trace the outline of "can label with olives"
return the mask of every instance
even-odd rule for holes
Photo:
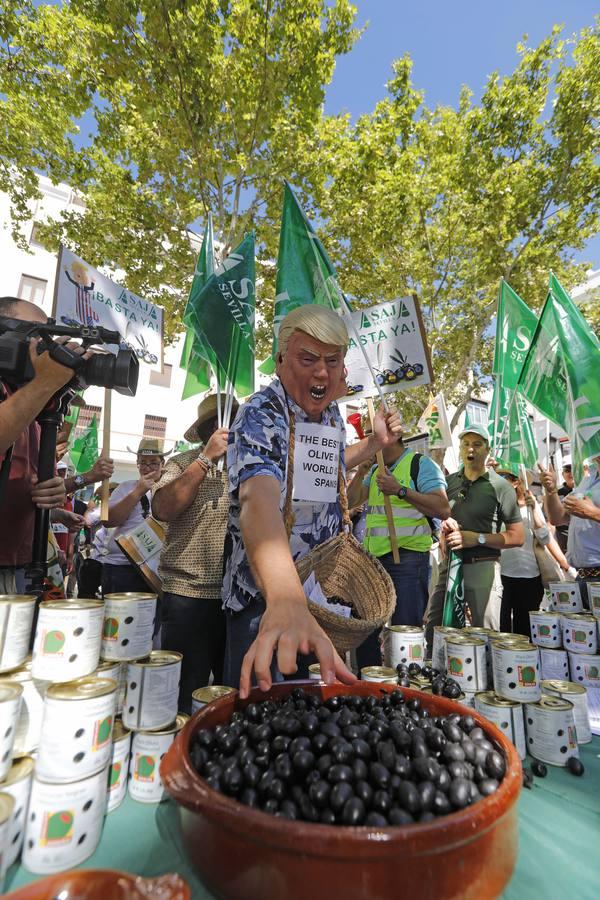
[[[475,699],[475,710],[497,726],[514,745],[521,759],[525,758],[527,752],[526,747],[523,710],[522,704],[516,701],[500,697],[492,691],[477,693]]]
[[[541,685],[543,694],[560,697],[573,703],[577,740],[577,744],[589,743],[592,739],[589,714],[587,690],[584,686],[565,680],[553,679],[555,680],[542,680]]]
[[[596,655],[598,650],[597,637],[597,620],[591,615],[562,615],[563,642],[565,649],[570,652],[581,653],[589,655]]]
[[[0,685],[0,781],[5,779],[11,767],[15,741],[22,702],[23,687],[16,682],[2,681]]]
[[[158,803],[167,798],[160,776],[160,763],[178,733],[188,720],[188,716],[179,713],[175,722],[170,728],[156,732],[148,732],[140,731],[135,733],[132,740],[131,759],[128,780],[128,790],[131,797],[139,802],[150,803]]]
[[[40,605],[33,649],[32,668],[32,677],[56,683],[70,681],[91,674],[97,668],[99,659],[103,616],[103,603],[99,601],[85,600],[44,601]]]
[[[463,691],[467,690],[472,692],[486,690],[488,685],[487,673],[486,644],[482,639],[459,633],[455,635],[451,634],[446,636],[446,644],[447,674],[452,678],[457,681]]]
[[[494,691],[499,695],[508,699],[523,702],[540,700],[541,695],[539,653],[538,648],[530,644],[526,644],[495,642],[492,648],[492,655],[494,682]]]
[[[24,756],[14,762],[5,780],[0,787],[2,791],[13,797],[15,804],[10,820],[8,842],[5,859],[6,867],[10,867],[19,858],[22,848],[34,766],[34,760],[28,756]]]
[[[88,677],[71,683],[50,685],[46,693],[40,742],[36,767],[36,775],[45,781],[60,782],[78,781],[107,768],[112,752],[112,733],[115,714],[117,684],[113,680]]]
[[[431,663],[433,668],[437,669],[441,672],[446,671],[446,645],[445,640],[447,635],[460,633],[460,629],[446,626],[434,626],[433,636],[432,657]]]
[[[414,662],[422,665],[424,657],[424,631],[422,627],[403,625],[385,625],[383,635],[383,645],[385,666],[393,668],[400,664],[409,664]]]
[[[227,686],[217,685],[210,685],[195,690],[192,694],[192,698],[191,711],[192,715],[210,703],[230,693],[235,692],[235,689]]]
[[[538,646],[547,648],[556,649],[562,647],[562,637],[561,616],[559,613],[551,611],[530,611],[529,613],[531,636],[532,643]]]
[[[398,677],[394,668],[382,666],[371,666],[369,667],[363,667],[360,673],[362,681],[375,682],[379,683],[394,684],[398,684]]]
[[[23,666],[0,679],[0,685],[8,681],[15,682],[21,685],[23,689],[22,700],[13,749],[14,756],[26,755],[35,751],[39,744],[43,711],[44,694],[50,683],[33,679],[31,673],[31,662],[27,662]]]
[[[126,728],[134,730],[161,730],[173,724],[177,715],[182,654],[174,651],[152,651],[147,658],[134,662],[130,662],[127,667],[126,695],[123,710],[123,723]]]
[[[108,793],[107,812],[111,812],[120,806],[126,794],[131,750],[131,732],[124,728],[120,720],[116,720],[113,732],[111,761],[108,770],[108,780],[107,789]]]
[[[580,588],[578,582],[559,582],[555,583],[548,583],[552,598],[552,606],[553,610],[561,613],[579,613],[583,611],[583,605]]]
[[[539,647],[541,675],[541,679],[569,679],[569,664],[567,651],[562,649],[551,649]]]
[[[525,722],[528,752],[537,759],[550,765],[565,766],[569,757],[579,757],[573,704],[561,698],[543,695],[538,702],[525,704]]]
[[[600,688],[600,655],[588,655],[569,652],[569,664],[570,680],[576,683],[581,684],[588,688]]]
[[[135,593],[115,593],[104,596],[105,604],[101,652],[103,659],[116,659],[124,661],[134,660],[148,655],[152,651],[153,632],[156,613],[157,596],[153,594]]]
[[[587,589],[589,601],[590,611],[596,619],[600,619],[600,582],[587,582]]]
[[[70,783],[50,783],[40,780],[36,772],[33,779],[23,850],[23,865],[34,874],[50,874],[63,871],[78,865],[94,853],[100,840],[106,807],[107,794],[106,789],[107,775],[104,769],[89,777]]]
[[[34,595],[0,595],[0,672],[5,672],[20,667],[28,657],[30,639],[36,600]]]

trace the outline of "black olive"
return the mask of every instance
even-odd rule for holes
[[[244,780],[247,785],[252,788],[256,787],[261,777],[262,771],[256,764],[252,763],[244,767],[243,772]]]
[[[255,723],[259,722],[261,717],[261,708],[260,704],[250,703],[246,708],[244,712],[247,721]]]
[[[328,804],[331,789],[331,785],[323,780],[318,780],[310,785],[308,791],[308,795],[313,804],[319,809],[325,808]]]
[[[342,821],[345,825],[354,826],[361,825],[365,817],[366,810],[363,802],[357,797],[351,797],[346,802],[342,811]]]
[[[259,796],[257,791],[253,787],[245,788],[240,797],[242,803],[251,807],[257,807],[259,804]]]
[[[351,767],[347,765],[336,764],[331,767],[328,774],[328,779],[330,783],[345,782],[352,782],[354,779],[353,771]]]
[[[292,800],[284,799],[279,806],[279,810],[275,815],[293,820],[298,820],[298,809],[296,805]]]
[[[469,762],[473,762],[475,757],[476,744],[467,737],[465,736],[462,741],[462,745],[465,755],[465,759]]]
[[[388,791],[382,790],[381,789],[374,792],[372,799],[372,808],[378,812],[384,814],[384,815],[388,813],[392,806],[392,799]]]
[[[302,750],[294,754],[292,758],[292,765],[295,770],[300,773],[305,773],[309,771],[313,768],[315,761],[315,755],[309,751]]]
[[[411,745],[412,740],[411,736],[406,729],[402,725],[394,723],[390,728],[390,736],[398,750],[402,751],[408,749]]]
[[[338,763],[345,764],[350,762],[354,756],[352,745],[344,741],[345,742],[338,741],[335,746],[331,750],[331,754],[337,764]]]
[[[395,807],[390,810],[388,817],[389,825],[400,826],[410,824],[414,822],[413,816],[405,810]]]
[[[417,663],[413,662],[408,665],[408,674],[414,677],[421,674],[421,666]]]
[[[271,744],[271,748],[272,752],[276,755],[287,751],[291,742],[291,738],[285,735],[279,734],[272,740]]]
[[[447,770],[450,776],[453,780],[457,778],[465,778],[467,775],[465,765],[463,762],[457,761],[450,761],[447,765]]]
[[[411,683],[409,677],[406,675],[402,675],[404,676],[399,676],[398,681],[398,685],[401,687],[409,688],[411,687]]]
[[[315,753],[320,753],[327,747],[329,743],[329,739],[326,735],[319,732],[312,737],[312,747]]]
[[[412,815],[421,811],[421,803],[420,796],[416,787],[411,781],[405,781],[396,789],[396,798],[398,805]]]
[[[384,741],[379,744],[376,749],[378,759],[386,768],[391,769],[393,768],[395,762],[396,754],[393,744],[389,741]]]
[[[460,743],[462,738],[462,733],[460,728],[453,722],[448,719],[444,723],[442,727],[444,734],[449,741],[456,743]]]
[[[486,759],[486,770],[489,776],[499,781],[503,778],[506,768],[504,757],[497,751],[492,750],[488,752]]]
[[[336,823],[336,819],[335,815],[331,809],[323,809],[320,813],[320,823],[327,825],[333,825]]]
[[[420,699],[414,697],[407,701],[406,705],[409,710],[414,711],[420,711],[421,703]]]
[[[306,794],[302,794],[298,802],[299,808],[303,818],[311,822],[319,822],[319,813],[310,799]]]
[[[396,671],[399,676],[402,676],[408,674],[409,669],[408,665],[401,663],[396,666]]]
[[[366,761],[362,759],[355,759],[352,763],[352,768],[355,781],[367,779],[368,774],[368,767]]]
[[[578,758],[574,757],[570,757],[567,762],[567,767],[572,774],[578,776],[582,776],[585,770],[583,764]]]
[[[196,733],[196,742],[199,746],[204,748],[208,750],[211,750],[215,742],[214,736],[212,732],[208,730],[202,730]]]
[[[329,803],[330,807],[335,813],[339,813],[342,809],[347,801],[353,796],[353,790],[351,785],[347,782],[339,782],[333,786],[330,794]]]
[[[276,776],[284,781],[290,780],[292,773],[292,761],[290,757],[287,753],[281,753],[274,759],[274,769]]]
[[[531,770],[534,775],[541,778],[546,777],[547,773],[547,766],[543,763],[537,760],[533,760],[531,766]]]
[[[351,742],[361,737],[362,730],[360,725],[356,724],[351,724],[343,728],[343,735],[346,740]]]
[[[430,680],[433,676],[434,670],[430,664],[426,664],[421,667],[421,675],[426,678]]]
[[[365,780],[360,780],[356,782],[354,790],[355,795],[361,799],[365,805],[366,808],[370,808],[374,794],[373,790],[369,783]]]
[[[432,781],[421,781],[417,788],[419,794],[422,811],[428,811],[432,808],[436,791],[436,787]]]
[[[463,778],[455,778],[451,784],[448,793],[448,798],[452,806],[456,809],[461,809],[465,807],[469,804],[470,796],[469,797],[470,786],[469,788],[470,782]]]
[[[459,722],[459,725],[464,732],[468,734],[475,728],[475,720],[472,715],[465,715],[467,716],[462,716]]]
[[[435,778],[439,769],[439,765],[436,760],[430,757],[420,757],[413,760],[411,767],[412,774],[420,781],[433,781]]]
[[[471,730],[470,735],[471,740],[477,742],[485,739],[485,734],[481,727],[477,726]]]
[[[435,819],[435,814],[429,811],[425,811],[419,816],[418,821],[421,823],[426,823],[431,821]]]
[[[447,792],[450,786],[452,780],[450,775],[447,769],[443,767],[440,767],[440,770],[434,782],[436,786],[440,791]]]
[[[443,688],[442,693],[444,697],[451,699],[458,699],[462,693],[460,685],[455,681],[451,680],[447,680]]]
[[[301,719],[301,725],[306,736],[311,736],[317,733],[319,726],[319,718],[313,713],[305,713]]]
[[[396,775],[403,779],[409,778],[412,768],[412,763],[406,756],[399,754],[396,758],[393,771],[395,775]]]
[[[473,755],[473,759],[471,761],[476,766],[480,766],[485,768],[487,759],[487,751],[483,748],[477,743],[475,746],[475,751]]]
[[[431,688],[432,686],[432,693],[435,695],[442,695],[445,685],[445,679],[440,676],[436,676],[432,681]]]
[[[448,743],[442,752],[442,757],[446,762],[455,761],[464,761],[465,755],[463,748],[460,744]]]
[[[425,740],[428,747],[435,752],[439,752],[445,747],[447,740],[443,732],[434,726],[428,729]]]
[[[483,766],[479,765],[475,765],[473,769],[473,778],[476,783],[478,783],[482,780],[488,777],[486,770]]]
[[[255,765],[262,769],[267,769],[269,765],[270,761],[270,755],[260,754],[255,757]]]
[[[220,775],[216,774],[212,774],[206,778],[206,782],[210,788],[216,791],[221,791],[221,779]]]
[[[364,740],[360,738],[356,738],[356,739],[352,741],[352,749],[354,753],[355,757],[366,760],[370,759],[371,755],[371,748],[368,743]]]
[[[389,823],[387,818],[379,812],[372,811],[367,814],[364,824],[369,827],[387,827]]]
[[[268,740],[263,740],[258,742],[256,746],[256,751],[257,755],[262,755],[271,756],[271,744]]]
[[[242,768],[253,763],[255,758],[257,754],[253,749],[249,747],[245,747],[239,756],[239,763]]]
[[[316,769],[321,775],[326,776],[329,770],[333,764],[332,758],[330,754],[325,754],[319,757],[316,762]]]
[[[499,782],[495,779],[491,778],[484,778],[478,782],[477,786],[480,794],[484,796],[487,796],[493,793],[497,790],[499,786]]]
[[[437,815],[444,815],[449,813],[453,809],[447,795],[442,790],[437,790],[434,796],[432,810]]]
[[[530,789],[532,788],[534,779],[531,770],[525,767],[524,766],[522,771],[523,777],[523,787]]]
[[[390,772],[384,765],[378,762],[372,762],[369,769],[370,783],[376,788],[387,788],[390,781]]]
[[[413,733],[411,743],[410,754],[413,759],[421,757],[428,757],[427,747],[424,738],[419,735],[414,735]]]
[[[209,759],[209,754],[207,750],[200,746],[196,745],[191,748],[190,754],[191,760],[194,767],[199,774],[202,774],[205,766]]]

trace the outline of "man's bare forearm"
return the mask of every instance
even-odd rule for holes
[[[125,497],[118,501],[113,505],[109,506],[109,514],[106,523],[107,527],[117,527],[123,524],[127,519],[136,505],[140,501],[141,495],[137,487]]]
[[[190,507],[196,498],[198,490],[206,476],[206,467],[194,460],[185,470],[182,474],[167,484],[159,488],[155,493],[152,500],[152,514],[161,521],[168,522],[173,521]]]
[[[569,520],[569,516],[565,511],[559,495],[556,491],[551,492],[545,491],[545,500],[547,512],[547,516],[550,522],[553,526],[568,524]]]
[[[447,518],[451,515],[451,511],[445,491],[441,492],[433,492],[425,494],[416,491],[408,490],[406,496],[406,500],[420,512],[424,515],[431,518],[438,518],[443,520]]]

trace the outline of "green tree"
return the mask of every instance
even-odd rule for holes
[[[37,194],[36,171],[67,182],[84,196],[87,208],[82,214],[66,214],[43,231],[49,246],[62,240],[90,262],[124,270],[128,288],[167,307],[170,330],[177,330],[195,263],[185,228],[213,211],[216,237],[223,256],[254,226],[267,257],[277,252],[271,217],[278,218],[283,178],[306,166],[305,149],[320,124],[325,87],[332,79],[337,55],[348,52],[359,33],[353,28],[355,10],[347,0],[71,0],[62,4],[34,6],[31,0],[7,0],[0,14],[0,93],[6,98],[0,113],[0,188],[11,196],[15,238],[28,214],[26,202]],[[261,276],[272,280],[272,267],[265,266]]]
[[[347,115],[323,120],[320,150],[321,170],[307,175],[303,187],[323,225],[323,240],[331,253],[345,291],[370,303],[415,291],[421,299],[438,387],[458,406],[453,425],[471,396],[477,396],[491,369],[493,323],[499,280],[504,276],[530,306],[538,311],[546,297],[550,268],[569,288],[583,279],[586,266],[574,264],[574,255],[599,228],[600,184],[598,172],[600,93],[600,46],[597,27],[591,27],[570,40],[562,39],[558,28],[536,48],[518,45],[519,63],[508,78],[492,73],[477,106],[466,86],[461,92],[458,108],[439,107],[430,111],[411,82],[411,59],[395,61],[387,97],[354,123]],[[406,421],[413,424],[426,404],[426,389],[397,394]]]

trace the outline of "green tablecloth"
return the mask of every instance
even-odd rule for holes
[[[600,895],[600,738],[595,737],[592,743],[579,748],[586,774],[578,779],[563,769],[549,767],[547,779],[536,778],[533,790],[523,790],[519,803],[519,853],[514,875],[503,896],[505,900],[561,900],[572,897],[582,900],[597,900]],[[178,807],[170,801],[157,805],[140,804],[127,797],[121,807],[107,816],[101,842],[95,854],[84,864],[84,868],[112,868],[148,876],[176,871],[191,884],[193,900],[213,900],[185,857],[180,837]],[[5,890],[10,891],[37,878],[16,864],[7,873]]]

